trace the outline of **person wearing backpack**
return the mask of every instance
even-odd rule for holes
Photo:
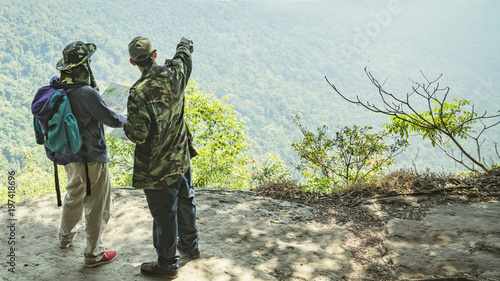
[[[58,61],[56,69],[60,71],[60,77],[51,78],[50,86],[57,89],[64,89],[71,106],[72,112],[76,119],[82,141],[81,148],[78,153],[78,158],[64,166],[67,176],[67,192],[64,199],[60,230],[59,229],[60,248],[64,249],[69,247],[75,236],[75,227],[84,212],[85,216],[86,247],[84,251],[84,267],[93,267],[110,262],[116,259],[117,251],[106,251],[101,240],[101,235],[110,217],[111,193],[111,185],[108,165],[109,161],[104,133],[103,124],[115,128],[123,127],[127,116],[117,114],[108,107],[101,97],[91,67],[91,57],[97,49],[95,44],[77,41],[67,45],[63,51],[63,58]],[[86,190],[87,182],[91,187],[91,196],[86,196]]]
[[[158,257],[156,261],[142,263],[141,268],[142,275],[173,279],[178,277],[178,263],[179,255],[177,248],[193,259],[200,258],[198,230],[196,223],[196,208],[194,200],[195,192],[191,178],[190,159],[197,155],[193,140],[184,116],[184,107],[185,101],[184,90],[189,80],[192,68],[191,54],[193,50],[192,41],[184,38],[178,43],[174,57],[161,66],[156,63],[156,51],[147,37],[136,37],[128,45],[131,64],[138,67],[142,74],[138,81],[131,87],[127,106],[128,118],[124,127],[125,135],[136,144],[132,187],[143,189],[153,220],[153,242]]]

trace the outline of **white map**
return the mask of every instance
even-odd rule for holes
[[[111,83],[101,96],[109,108],[113,110],[119,114],[122,115],[127,113],[127,104],[129,93],[130,87],[113,83]],[[105,134],[127,140],[127,138],[124,133],[123,128],[112,128],[104,125]]]

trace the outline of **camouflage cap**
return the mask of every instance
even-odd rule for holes
[[[138,36],[140,37],[135,37],[129,44],[128,46],[130,57],[133,61],[141,61],[145,60],[150,57],[153,52],[156,51],[153,47],[149,39],[145,37],[142,37]]]
[[[85,43],[81,41],[76,41],[69,44],[64,48],[63,53],[63,58],[56,64],[56,69],[61,70],[66,70],[72,68],[81,64],[94,54],[97,49],[96,45],[91,43]]]

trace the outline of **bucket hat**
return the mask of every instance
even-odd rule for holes
[[[64,48],[63,53],[63,58],[59,60],[56,66],[56,70],[66,70],[72,68],[81,64],[94,54],[97,49],[96,45],[92,43],[85,43],[81,41],[76,41],[69,44]]]

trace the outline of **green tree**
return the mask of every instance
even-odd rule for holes
[[[425,83],[414,82],[413,91],[404,98],[400,98],[384,89],[383,85],[365,68],[366,73],[372,83],[377,89],[383,104],[382,108],[373,103],[360,101],[359,96],[355,99],[350,99],[340,93],[334,85],[327,80],[336,93],[349,102],[362,106],[371,111],[391,116],[391,123],[385,125],[389,132],[398,134],[407,139],[412,131],[424,139],[428,138],[433,146],[437,146],[449,157],[469,170],[478,173],[478,167],[484,171],[489,171],[495,162],[492,155],[488,158],[482,155],[482,146],[485,141],[484,135],[486,131],[500,123],[500,114],[488,115],[486,111],[480,116],[472,105],[470,110],[464,109],[470,102],[464,99],[454,99],[454,102],[448,102],[447,99],[450,89],[449,87],[440,88],[438,81],[441,76],[432,81],[428,80],[422,72]],[[424,105],[427,110],[419,110],[415,108],[420,105]],[[421,103],[411,100],[413,96],[421,99]],[[500,157],[497,150],[496,156]],[[456,149],[460,154],[455,153]]]
[[[368,133],[371,127],[361,127],[356,125],[342,128],[334,134],[333,139],[327,136],[328,127],[324,126],[317,127],[318,134],[309,131],[301,124],[299,114],[292,118],[294,123],[298,126],[304,138],[300,142],[292,143],[293,148],[300,158],[300,162],[296,167],[311,186],[311,191],[328,193],[339,186],[347,186],[363,180],[367,180],[370,174],[380,174],[385,167],[394,163],[394,157],[408,145],[405,139],[395,137],[392,144],[386,144],[386,139],[391,135],[384,131],[372,134]]]
[[[246,128],[241,122],[237,120],[237,113],[231,105],[227,105],[210,94],[205,93],[198,90],[196,83],[192,83],[190,87],[186,90],[186,107],[185,111],[188,124],[194,138],[199,154],[192,161],[195,186],[204,187],[212,187],[238,189],[245,189],[249,187],[250,175],[247,165],[248,159],[245,153],[248,147],[246,140]]]
[[[106,135],[106,142],[108,150],[108,153],[110,160],[109,166],[112,185],[117,186],[132,186],[132,174],[134,159],[133,155],[135,148],[135,143],[115,137]]]

